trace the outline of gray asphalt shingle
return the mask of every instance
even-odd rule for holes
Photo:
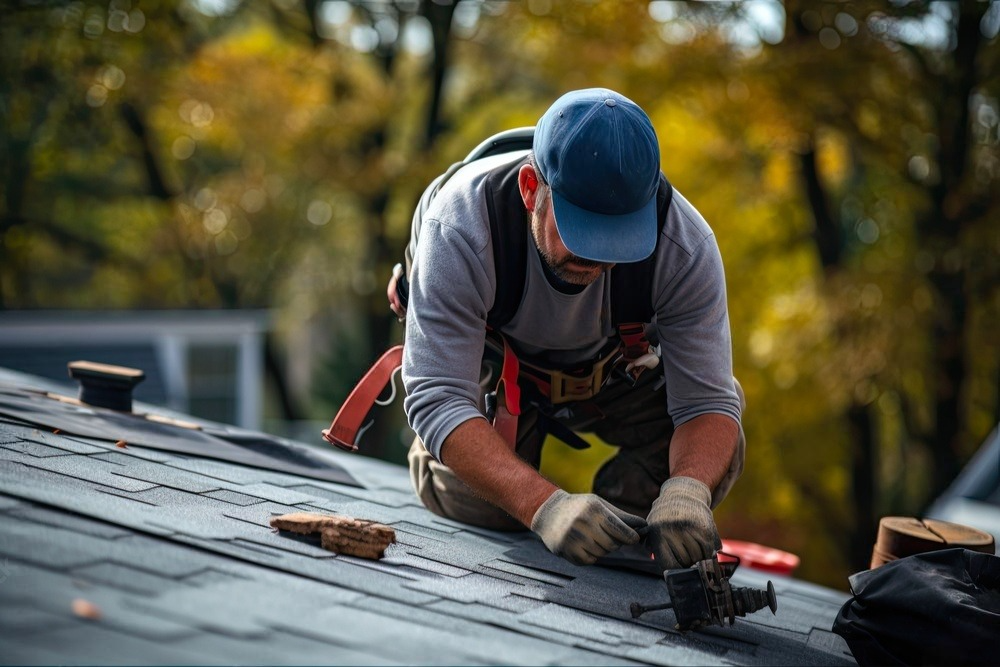
[[[108,431],[82,436],[50,433],[39,422],[45,404],[32,397],[32,422],[20,421],[16,411],[0,409],[0,663],[7,664],[622,664],[854,664],[844,641],[829,631],[844,594],[782,577],[773,577],[780,601],[777,617],[766,611],[738,619],[735,627],[676,632],[671,610],[630,618],[629,602],[657,603],[667,600],[663,579],[620,569],[575,566],[549,553],[531,533],[493,533],[436,517],[421,507],[409,487],[408,472],[396,466],[334,451],[315,450],[313,456],[334,471],[323,479],[199,456],[189,451],[154,449],[132,443],[120,450],[113,420],[101,422]],[[398,538],[379,562],[323,551],[317,538],[274,532],[267,523],[274,514],[315,510],[380,521],[394,527]],[[742,569],[733,579],[735,585],[763,587],[768,576]],[[73,614],[73,600],[84,599],[100,608],[100,618],[88,619]],[[7,384],[6,396],[16,395],[17,388]]]

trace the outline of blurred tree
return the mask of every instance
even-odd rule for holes
[[[266,259],[252,253],[253,216],[236,205],[244,189],[234,193],[236,201],[221,201],[205,182],[216,176],[221,180],[243,169],[243,153],[238,130],[220,131],[226,106],[188,97],[171,101],[169,89],[191,66],[196,68],[207,46],[254,18],[238,6],[224,19],[207,15],[185,1],[138,8],[128,0],[107,2],[21,3],[6,10],[2,56],[6,137],[3,173],[7,186],[0,216],[0,307],[259,307],[266,304],[258,286],[276,273],[293,261],[297,246],[281,242],[283,224],[271,228]],[[248,191],[252,196],[242,201],[257,212],[263,207],[262,190]],[[283,378],[270,344],[266,364],[275,380]],[[286,391],[279,391],[287,413],[296,413]],[[284,233],[286,241],[300,234]]]
[[[852,3],[848,5],[787,2],[784,40],[774,46],[766,74],[787,120],[798,136],[793,148],[813,225],[811,237],[823,273],[838,361],[826,381],[842,410],[850,447],[850,468],[855,508],[851,566],[866,568],[878,518],[885,513],[917,513],[947,486],[996,421],[997,413],[977,414],[976,402],[996,403],[996,340],[974,325],[978,314],[995,310],[997,266],[983,255],[985,248],[997,248],[995,225],[998,209],[996,120],[998,84],[996,23],[1000,18],[991,3]],[[970,367],[985,357],[986,382],[971,382]],[[824,142],[841,156],[823,159]],[[892,459],[886,475],[879,475],[886,456]],[[807,76],[822,67],[823,78]]]
[[[392,343],[394,318],[388,310],[383,288],[394,264],[400,261],[402,244],[397,236],[391,237],[390,207],[394,200],[411,209],[415,200],[407,188],[404,177],[413,170],[413,165],[423,164],[443,126],[441,109],[454,14],[461,0],[443,3],[427,0],[417,3],[409,1],[372,3],[361,0],[353,3],[353,31],[362,28],[371,36],[374,47],[371,51],[379,67],[387,95],[387,112],[361,139],[367,153],[366,159],[382,162],[384,172],[364,190],[366,217],[370,226],[367,242],[361,256],[361,270],[370,274],[373,287],[367,307],[366,339],[370,342],[366,361],[373,361]],[[376,420],[366,435],[366,448],[371,455],[398,461],[404,460],[405,449],[394,446],[400,441],[391,434],[399,431],[399,423],[385,417]],[[412,24],[419,20],[423,27],[425,38],[429,37],[429,53],[421,74],[396,63],[405,49],[404,38]],[[412,117],[399,111],[413,102],[412,87],[426,101],[415,109],[423,122],[423,131],[410,143],[400,141],[394,148],[389,146],[392,135],[405,135]],[[357,359],[357,351],[352,351],[352,357]],[[318,32],[314,18],[314,35]]]
[[[440,110],[451,20],[457,3],[219,3],[174,1],[140,9],[127,0],[5,6],[4,47],[0,60],[5,135],[3,161],[4,195],[0,217],[0,307],[265,307],[285,304],[281,328],[290,330],[316,318],[335,335],[356,326],[366,331],[367,352],[355,351],[335,393],[343,397],[367,362],[390,342],[392,321],[379,288],[403,242],[386,238],[387,212],[400,179],[417,164],[441,129]],[[267,361],[287,418],[301,417],[304,411],[285,387],[276,348],[269,344]],[[411,21],[426,29],[430,58],[407,58],[404,36]],[[376,455],[385,439],[378,431],[369,437]],[[416,199],[411,184],[402,199]]]

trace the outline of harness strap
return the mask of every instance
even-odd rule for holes
[[[624,359],[632,361],[647,353],[649,345],[645,335],[645,326],[641,323],[624,323],[618,326],[618,332],[624,346],[623,355]]]
[[[625,323],[618,326],[618,332],[623,344],[623,350],[622,359],[627,363],[624,374],[633,387],[644,370],[657,367],[659,363],[659,357],[651,352],[650,345],[645,333],[645,325],[641,323]]]
[[[519,360],[505,337],[500,334],[504,347],[504,358],[498,388],[503,385],[506,409],[514,416],[519,416],[521,412],[520,407],[520,388],[517,381],[519,373]]]
[[[356,385],[335,416],[329,428],[322,431],[323,439],[337,447],[351,452],[358,451],[358,438],[367,429],[362,427],[363,421],[394,374],[402,365],[403,345],[398,345],[391,348],[378,359]],[[516,447],[518,417],[521,413],[520,404],[521,395],[518,383],[519,361],[505,337],[500,336],[504,346],[502,371],[496,389],[486,396],[488,417],[494,428],[504,439],[513,451]]]
[[[519,378],[531,382],[550,405],[576,400],[586,400],[597,395],[611,371],[619,370],[624,379],[634,385],[645,368],[655,368],[659,363],[659,357],[651,352],[643,323],[627,323],[619,326],[620,343],[613,350],[594,363],[588,375],[575,377],[559,370],[549,370],[524,362],[519,362],[510,344],[502,334],[494,332],[503,342],[503,358],[501,374],[496,390],[486,396],[487,417],[512,450],[516,450],[517,421],[520,410],[520,395]],[[541,430],[554,436],[574,449],[585,449],[591,446],[574,431],[551,416],[542,409],[538,409],[538,425]],[[568,379],[579,384],[572,392],[566,391]],[[627,364],[624,370],[617,368],[622,364]]]
[[[385,352],[366,373],[351,392],[334,418],[329,428],[322,431],[323,439],[337,447],[352,452],[358,449],[357,441],[362,428],[362,423],[387,384],[391,382],[393,374],[402,365],[403,345],[396,345]]]
[[[520,388],[518,384],[519,364],[517,357],[506,338],[500,334],[504,348],[501,375],[496,388],[493,393],[495,402],[494,414],[491,421],[494,428],[506,442],[512,451],[516,449],[518,417],[521,413],[520,404]]]
[[[574,449],[581,450],[588,449],[591,445],[574,431],[562,423],[546,414],[542,411],[538,411],[538,415],[539,425],[544,432],[552,435],[567,445]]]

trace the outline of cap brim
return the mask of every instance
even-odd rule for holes
[[[569,251],[580,258],[603,263],[628,263],[642,261],[651,255],[655,249],[657,236],[656,199],[655,194],[647,204],[637,211],[620,215],[606,215],[585,210],[571,203],[553,191],[552,202],[557,229],[564,244]]]

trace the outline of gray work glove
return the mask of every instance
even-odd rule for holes
[[[559,488],[537,510],[531,522],[530,529],[539,536],[550,551],[578,565],[592,564],[600,557],[624,545],[636,544],[640,538],[636,530],[644,528],[646,524],[644,518],[624,512],[594,494],[571,494]]]
[[[648,525],[647,543],[653,551],[656,562],[663,570],[688,567],[701,560],[710,558],[722,546],[720,537],[710,507],[711,491],[704,483],[689,477],[669,478],[661,487],[660,494],[653,504],[647,519]]]

